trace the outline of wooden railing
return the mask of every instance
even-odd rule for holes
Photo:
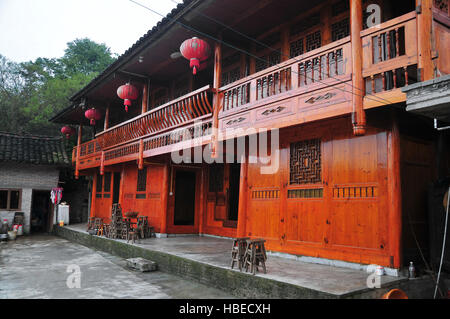
[[[351,112],[352,108],[352,94],[364,95],[364,107],[372,107],[383,104],[400,102],[404,98],[399,88],[417,81],[417,70],[418,58],[416,13],[412,12],[361,32],[363,47],[363,76],[366,84],[364,92],[355,91],[351,83],[352,65],[350,36],[281,63],[224,86],[218,92],[222,105],[218,117],[219,129],[231,127],[267,125],[270,120],[272,124],[295,125],[300,122],[296,114],[301,114],[301,120],[319,119],[328,114],[334,116]],[[200,136],[211,136],[213,111],[212,102],[213,91],[208,85],[198,90],[167,103],[137,117],[108,129],[98,134],[96,139],[80,146],[80,165],[92,165],[93,161],[100,161],[109,165],[123,161],[145,157],[172,151],[188,141]],[[77,155],[76,147],[73,154],[74,163]],[[373,95],[381,98],[379,102]]]
[[[161,132],[185,125],[201,117],[212,113],[211,92],[209,85],[167,103],[130,120],[110,128],[98,134],[97,138],[103,150],[126,143],[153,134]]]
[[[417,52],[417,31],[416,12],[409,13],[361,32],[363,47],[363,76],[365,80],[365,91],[366,95],[397,89],[412,83],[417,82],[417,65],[418,61]]]
[[[223,93],[223,105],[222,112],[228,112],[258,101],[297,89],[306,87],[312,84],[320,84],[328,79],[332,79],[343,75],[351,73],[350,64],[345,62],[350,60],[350,44],[349,37],[348,37],[284,62],[254,74],[223,87],[219,90]]]

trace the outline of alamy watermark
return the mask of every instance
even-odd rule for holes
[[[209,134],[196,134],[196,129],[203,127],[202,122],[198,120],[194,125],[194,130],[181,130],[173,133],[169,138],[179,141],[184,141],[183,149],[171,152],[171,160],[176,164],[209,163],[242,163],[246,161],[253,164],[260,164],[260,170],[261,174],[274,174],[278,172],[280,159],[280,140],[278,128],[260,128],[256,129],[251,127],[245,128],[231,128],[220,131],[215,128],[210,128]],[[210,136],[214,136],[217,140],[217,142],[210,141]],[[215,156],[212,155],[215,150]],[[215,145],[216,149],[212,150]]]
[[[81,288],[81,271],[80,266],[79,266],[75,264],[72,264],[67,266],[66,272],[71,274],[67,277],[66,284],[69,289],[77,288]]]

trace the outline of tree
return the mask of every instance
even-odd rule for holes
[[[98,44],[86,38],[78,39],[68,43],[63,57],[55,59],[39,58],[34,61],[19,64],[9,61],[4,57],[0,55],[0,111],[2,115],[0,119],[0,130],[11,132],[48,135],[59,135],[60,126],[47,120],[70,104],[69,98],[88,83],[117,58],[105,44]]]
[[[98,44],[86,38],[82,39],[77,39],[71,42],[67,43],[67,48],[64,55],[60,61],[64,68],[64,75],[69,76],[80,73],[83,74],[88,75],[92,73],[99,73],[112,63],[115,59],[112,55],[109,48],[104,44]]]

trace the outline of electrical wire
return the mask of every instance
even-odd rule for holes
[[[173,18],[169,18],[162,14],[149,7],[138,2],[133,0],[129,0],[129,1],[150,11],[162,17],[170,20],[195,33],[197,33],[203,36],[211,39],[243,53],[258,60],[266,62],[266,61],[255,55],[243,49],[237,47],[231,44],[217,38],[211,35],[205,33],[197,29],[187,25]],[[367,96],[361,95],[356,93],[352,91],[348,91],[339,87],[336,87],[335,84],[327,84],[321,81],[310,78],[311,79],[326,86],[324,88],[332,87],[341,91],[349,93],[353,95],[369,99],[374,101],[380,103],[380,101]],[[299,75],[294,70],[293,73]],[[386,103],[381,105],[388,105]],[[391,104],[393,103],[388,103]]]
[[[283,53],[282,51],[269,46],[262,42],[239,31],[225,24],[220,21],[209,16],[204,14],[198,10],[194,8],[192,11],[196,12],[200,15],[220,25],[234,32],[239,35],[264,47],[271,50],[272,52],[276,52],[283,56],[289,58],[287,59],[292,59],[298,62],[302,62],[302,60],[296,57],[292,57],[288,55]],[[352,87],[352,89],[361,91],[364,94],[368,95],[373,96],[380,101],[384,101],[388,103],[388,104],[392,104],[392,102],[384,98],[374,95],[370,93],[367,93],[363,90],[354,86],[350,83],[343,81],[330,75],[329,77],[339,82]],[[176,4],[182,4],[174,0],[169,0]]]
[[[440,263],[437,280],[434,295],[434,299],[436,299],[436,295],[440,279],[440,278],[442,267],[445,251],[446,238],[447,232],[448,221],[448,217],[450,202],[450,186],[449,186],[447,194],[447,200],[446,215],[444,232],[442,248]]]

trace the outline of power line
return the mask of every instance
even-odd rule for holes
[[[283,53],[282,51],[269,46],[264,43],[237,30],[220,21],[205,14],[194,8],[191,10],[208,19],[240,35],[262,46],[271,50],[271,51],[279,53],[280,55],[288,58],[293,59],[298,62],[303,62],[301,60]],[[351,83],[345,82],[339,79],[334,77],[330,73],[329,77],[339,82],[350,86],[354,89],[366,94],[365,96],[369,95],[373,96],[381,101],[385,101],[392,105],[392,102],[384,98],[379,97],[372,94],[364,92],[362,89],[354,87]],[[176,4],[181,4],[174,0],[169,0]],[[321,83],[320,80],[317,82]],[[309,78],[313,80],[315,79]]]
[[[164,18],[166,18],[172,21],[193,32],[196,33],[232,48],[258,60],[266,62],[265,60],[243,49],[237,47],[213,36],[205,33],[201,31],[172,18],[167,17],[151,8],[133,0],[128,0]],[[319,80],[316,80],[310,77],[308,78],[314,81],[325,85],[324,89],[325,88],[332,87],[341,91],[349,93],[353,95],[361,97],[365,97],[376,102],[380,102],[380,100],[375,100],[367,96],[361,95],[351,91],[348,91],[339,87],[336,87],[335,84],[327,84]],[[293,73],[299,75],[294,70]],[[389,104],[393,104],[389,101],[388,102]],[[387,106],[387,103],[382,104]]]

